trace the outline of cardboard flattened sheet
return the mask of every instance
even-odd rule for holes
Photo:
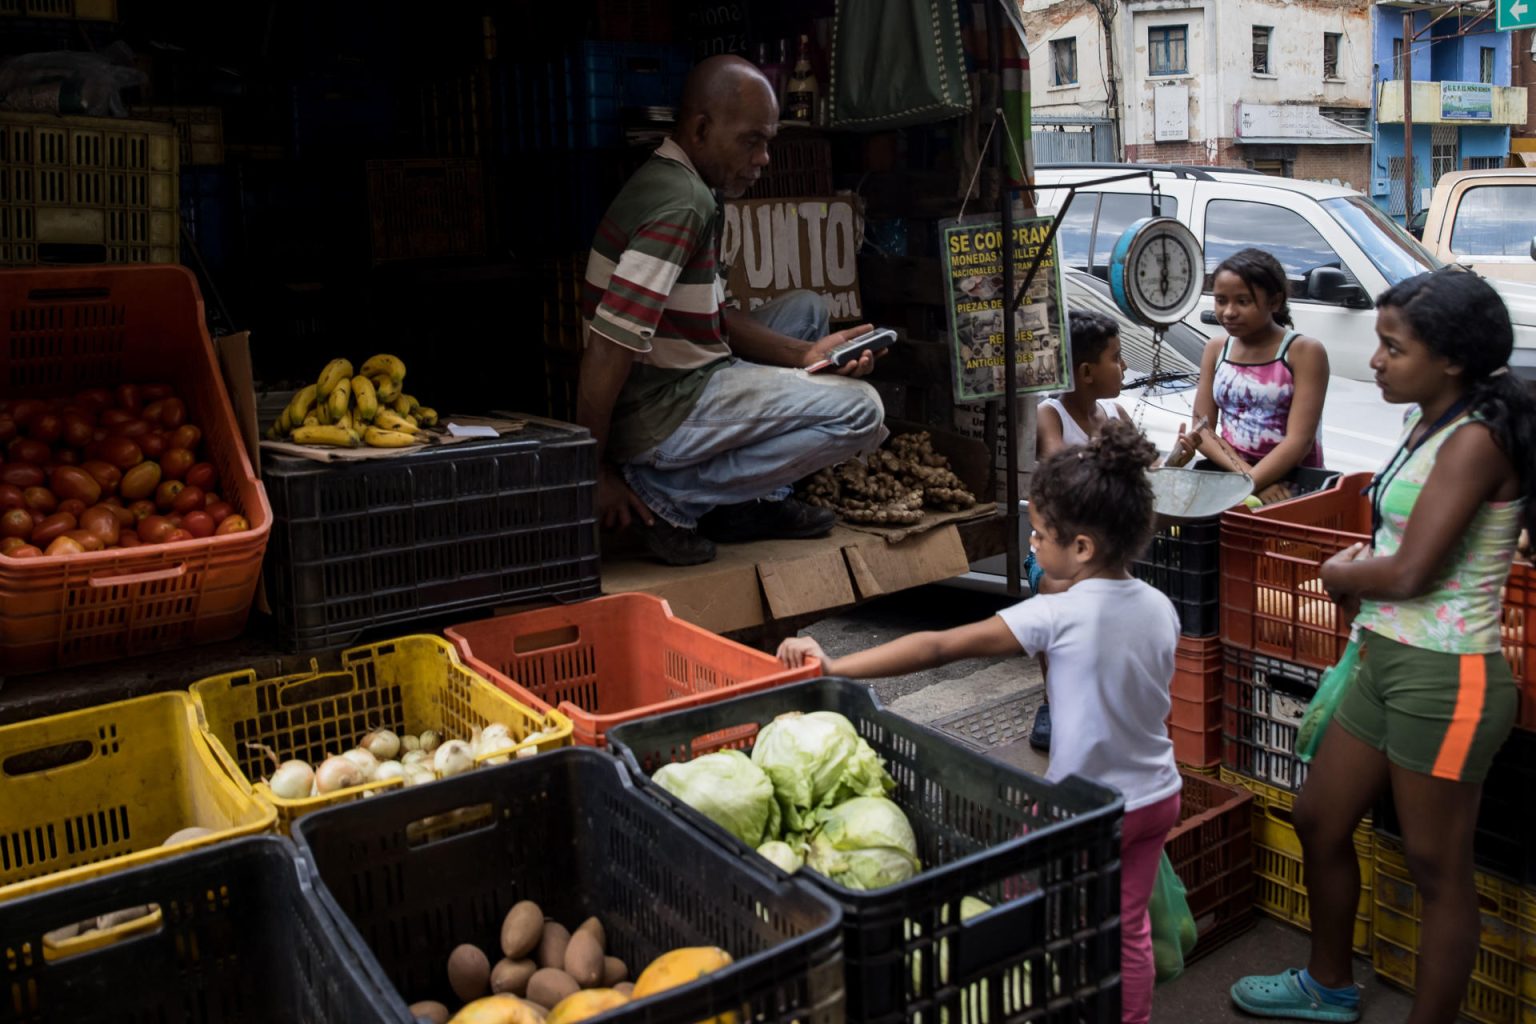
[[[308,446],[290,442],[261,440],[261,448],[279,454],[323,462],[372,460],[419,452],[425,448],[450,445],[479,439],[474,437],[455,437],[443,427],[422,431],[424,444],[400,448],[376,448],[365,446],[354,448],[340,448]],[[492,427],[499,436],[523,430],[527,421],[473,416],[456,415],[442,422],[464,425]]]
[[[787,560],[777,560],[758,563],[757,569],[771,617],[777,620],[853,603],[855,599],[853,588],[845,567],[843,551],[834,549],[821,549],[804,557]]]
[[[861,597],[866,599],[955,576],[967,571],[969,564],[958,532],[952,525],[914,537],[902,543],[852,546],[845,549],[850,573]]]

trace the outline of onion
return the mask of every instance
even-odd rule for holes
[[[343,752],[341,756],[356,765],[365,781],[371,781],[378,767],[379,759],[370,752],[361,748],[356,748]]]
[[[407,753],[421,750],[421,743],[418,736],[407,733],[400,736],[401,750]]]
[[[441,737],[438,732],[429,729],[420,734],[420,749],[432,754],[438,748],[442,741]]]
[[[163,842],[161,846],[169,846],[191,841],[213,834],[213,829],[199,826],[190,826],[173,833]]]
[[[404,778],[405,769],[401,762],[394,760],[388,760],[380,764],[373,776],[373,781],[385,781]]]
[[[473,769],[475,762],[474,752],[469,743],[461,740],[449,740],[438,747],[434,753],[433,767],[439,777],[444,778],[463,773]]]
[[[393,760],[400,751],[401,743],[400,738],[392,731],[385,728],[368,733],[359,743],[359,748],[367,750],[381,761]]]
[[[418,748],[417,749],[409,751],[402,756],[401,761],[402,765],[408,767],[412,765],[420,763],[425,765],[430,768],[430,764],[432,755]]]
[[[436,775],[430,766],[420,763],[414,763],[404,767],[404,782],[407,787],[415,786],[436,781]]]
[[[476,737],[472,745],[477,758],[483,758],[489,755],[504,751],[509,751],[517,745],[507,726],[501,723],[492,723],[483,730],[476,730]]]
[[[289,760],[281,764],[268,781],[268,785],[276,796],[285,799],[301,799],[310,796],[314,781],[314,772],[307,763],[299,760]]]
[[[362,772],[354,761],[343,756],[333,756],[326,759],[315,773],[315,785],[317,794],[324,795],[346,788],[360,785],[366,781]]]

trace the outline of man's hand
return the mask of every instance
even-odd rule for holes
[[[599,471],[597,491],[599,518],[604,527],[611,529],[629,527],[633,515],[648,526],[654,523],[654,515],[649,508],[629,486],[622,475],[606,464]]]
[[[777,657],[787,667],[792,669],[803,667],[806,657],[814,657],[820,661],[824,671],[828,671],[827,667],[830,661],[817,641],[810,637],[797,636],[785,639],[778,648]]]
[[[872,324],[865,324],[835,332],[816,342],[809,347],[801,363],[802,367],[808,367],[827,357],[834,348],[870,332],[874,329]],[[843,376],[860,377],[866,376],[873,370],[876,354],[865,351],[857,360],[838,368],[835,372]]]

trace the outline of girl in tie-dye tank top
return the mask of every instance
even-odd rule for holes
[[[1299,467],[1322,467],[1321,416],[1329,372],[1327,354],[1321,343],[1294,330],[1287,300],[1288,284],[1284,269],[1272,255],[1259,250],[1246,248],[1219,264],[1212,279],[1216,313],[1229,336],[1212,340],[1205,349],[1195,409],[1196,423],[1210,426],[1190,433],[1180,447],[1184,451],[1197,442],[1199,453],[1217,465],[1250,473],[1259,496],[1271,501],[1284,495],[1271,489]],[[1219,430],[1222,443],[1212,434],[1211,425]]]

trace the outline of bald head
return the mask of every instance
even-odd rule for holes
[[[693,69],[685,84],[674,137],[707,183],[731,199],[745,193],[768,164],[767,145],[778,131],[778,103],[771,84],[757,67],[740,57],[727,55],[708,58]]]

